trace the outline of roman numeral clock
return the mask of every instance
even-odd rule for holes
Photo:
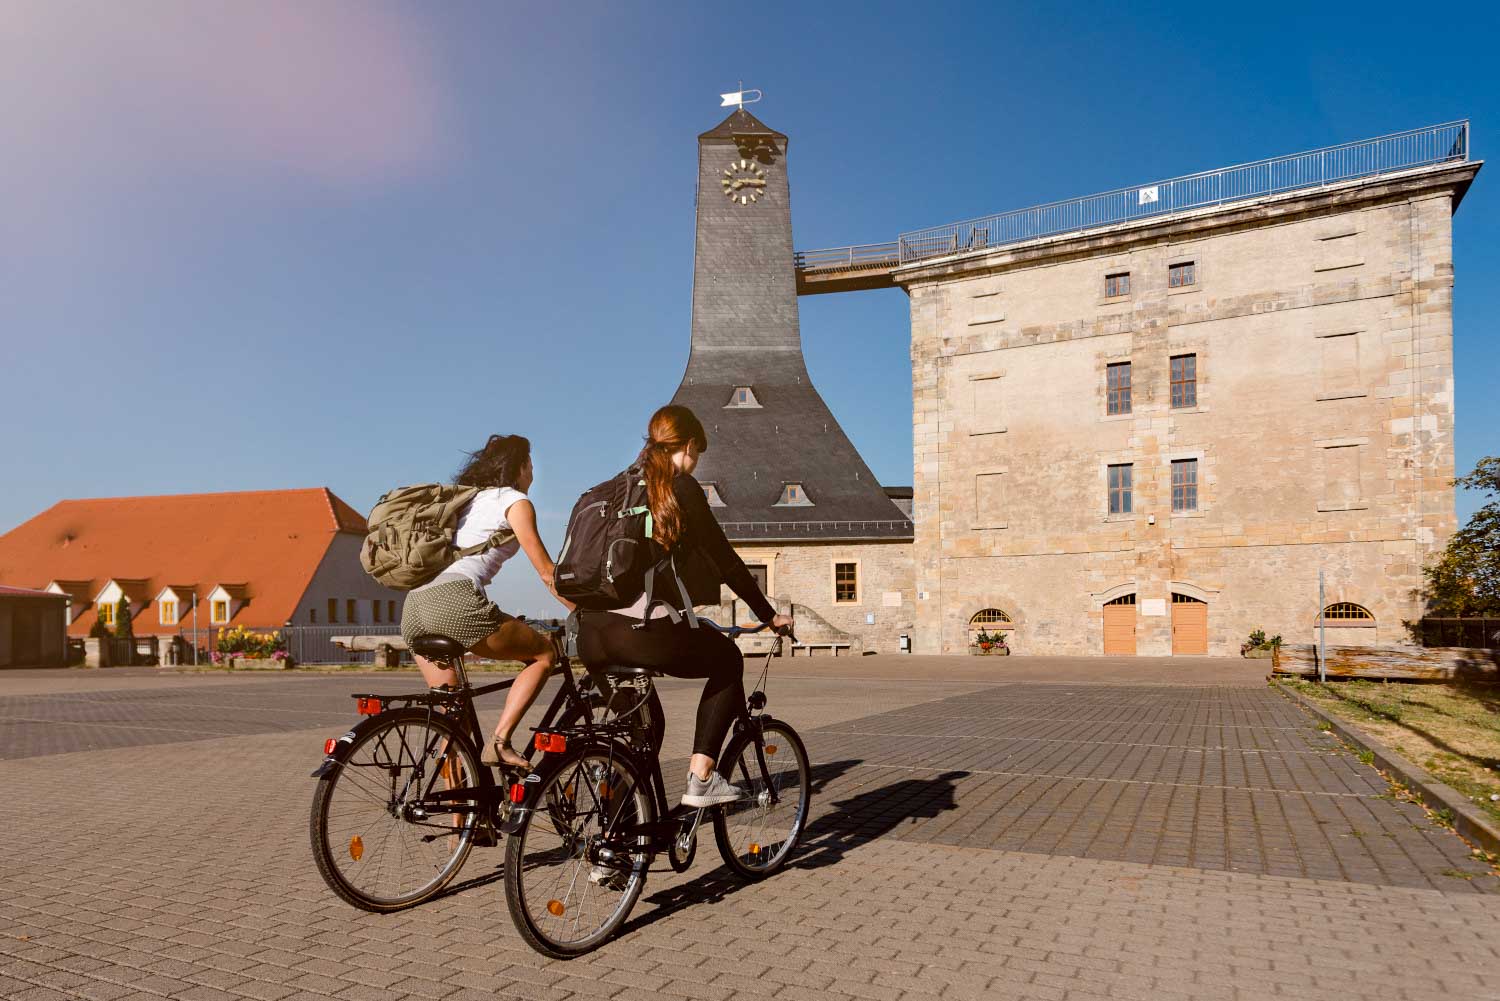
[[[722,171],[721,182],[724,194],[730,201],[745,205],[756,202],[766,188],[765,173],[759,164],[752,160],[741,159],[732,163]]]

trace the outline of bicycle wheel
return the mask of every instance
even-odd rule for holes
[[[433,803],[424,811],[423,798],[443,789],[475,787],[488,781],[471,744],[447,717],[417,707],[384,713],[358,729],[341,766],[319,781],[311,807],[311,836],[314,857],[320,874],[337,895],[357,908],[386,913],[415,905],[436,895],[459,871],[473,846],[481,806],[475,799],[452,803],[459,811]]]
[[[811,795],[810,765],[805,747],[796,732],[787,724],[772,718],[745,728],[732,739],[720,766],[725,775],[745,791],[745,798],[713,810],[715,838],[725,863],[741,877],[753,880],[764,878],[782,869],[799,841],[807,821]],[[764,753],[757,753],[757,733]]]
[[[507,842],[505,884],[507,902],[517,930],[532,948],[552,958],[571,959],[601,945],[626,919],[644,886],[647,838],[622,839],[617,832],[655,819],[655,806],[642,770],[620,748],[594,744],[569,751],[542,781],[533,801],[536,805]]]

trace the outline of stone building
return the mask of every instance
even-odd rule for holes
[[[700,138],[690,358],[673,402],[690,407],[705,425],[711,443],[696,472],[726,533],[771,596],[783,603],[795,602],[805,625],[798,634],[805,641],[843,639],[866,649],[895,650],[898,634],[910,631],[914,617],[910,517],[876,480],[812,384],[801,349],[786,166],[787,139],[741,108]]]
[[[892,280],[910,293],[915,435],[914,560],[917,652],[961,651],[976,613],[997,609],[1018,653],[1233,654],[1254,628],[1300,643],[1314,638],[1320,570],[1327,580],[1331,643],[1403,643],[1403,620],[1419,617],[1420,570],[1454,529],[1451,217],[1478,169],[1463,150],[1456,160],[992,247],[981,233],[953,239],[956,252],[892,268]]]

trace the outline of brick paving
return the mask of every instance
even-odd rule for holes
[[[686,875],[655,874],[622,937],[588,958],[561,964],[531,954],[508,924],[495,849],[474,852],[457,891],[416,910],[380,917],[348,909],[321,885],[307,851],[306,814],[322,737],[349,722],[348,691],[403,688],[403,678],[138,678],[115,690],[58,678],[58,693],[10,695],[0,674],[0,785],[10,794],[0,886],[0,997],[23,999],[301,999],[834,998],[1500,998],[1500,881],[1469,858],[1466,844],[1411,805],[1390,800],[1379,777],[1273,692],[1220,678],[1212,664],[1171,684],[1133,684],[1121,668],[1104,684],[1042,682],[1024,663],[1008,676],[942,669],[935,659],[904,658],[903,674],[876,663],[778,672],[772,707],[805,732],[819,784],[805,848],[786,874],[746,886],[719,870],[711,837]],[[670,755],[684,755],[694,686],[666,685]]]

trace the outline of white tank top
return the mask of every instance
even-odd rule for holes
[[[456,547],[461,549],[480,544],[496,532],[510,529],[506,514],[512,505],[527,498],[524,494],[510,487],[482,489],[460,513],[458,529],[455,538]],[[481,593],[506,562],[520,550],[519,540],[513,539],[503,544],[456,560],[425,587],[460,577],[470,580]]]

